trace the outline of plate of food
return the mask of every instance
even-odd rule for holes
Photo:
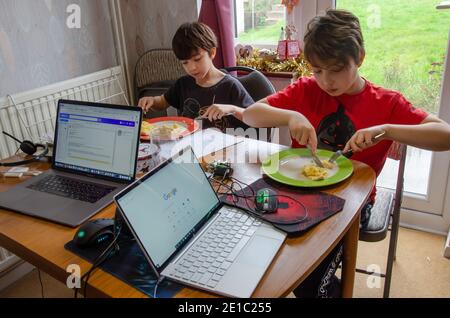
[[[347,158],[341,155],[334,163],[330,163],[328,160],[334,153],[327,150],[317,150],[316,154],[324,165],[323,168],[316,165],[313,160],[310,151],[305,148],[296,148],[294,149],[288,149],[274,154],[267,158],[262,164],[262,169],[266,175],[272,179],[284,184],[301,187],[320,187],[335,184],[344,180],[351,176],[353,172],[353,167],[352,162]]]
[[[143,120],[141,128],[141,134],[140,136],[141,140],[148,141],[151,139],[152,132],[155,131],[161,140],[175,140],[191,134],[199,129],[199,123],[190,118],[184,117],[172,117],[161,117]]]

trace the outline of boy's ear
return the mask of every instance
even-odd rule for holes
[[[358,67],[362,67],[360,66],[362,65],[365,58],[365,53],[363,50],[361,53],[360,51],[359,62]]]
[[[214,59],[216,55],[217,51],[217,49],[218,48],[214,47],[210,50],[209,54],[212,60],[213,59]]]

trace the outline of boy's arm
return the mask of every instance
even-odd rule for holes
[[[226,104],[214,104],[210,106],[202,116],[203,118],[207,118],[208,120],[213,121],[219,119],[221,119],[223,116],[232,115],[238,119],[242,121],[242,119],[244,108],[239,107],[234,105]]]
[[[305,116],[298,112],[289,110],[280,109],[269,105],[267,99],[263,99],[244,110],[243,115],[243,120],[247,125],[258,128],[267,127],[281,127],[286,126],[288,127],[292,138],[296,140],[301,145],[310,145],[314,154],[317,148],[317,136],[314,128]]]
[[[142,108],[146,112],[150,110],[156,111],[160,111],[164,110],[169,106],[163,94],[160,96],[150,96],[141,98],[138,103],[138,106]]]
[[[300,114],[297,112],[291,111],[278,108],[270,106],[266,98],[265,98],[243,110],[243,120],[247,125],[258,128],[271,127],[279,127],[288,126],[290,118],[295,114]]]
[[[450,150],[450,128],[449,124],[433,115],[429,115],[418,125],[395,125],[387,124],[385,129],[386,133],[386,138],[415,147],[433,151],[443,151]]]
[[[344,149],[344,152],[351,149],[356,152],[361,151],[376,144],[378,141],[374,143],[372,142],[372,138],[383,132],[385,133],[382,139],[386,139],[395,141],[419,148],[434,151],[443,151],[450,150],[450,126],[444,121],[432,115],[428,115],[419,125],[401,125],[389,124],[381,125],[359,130],[355,133],[347,143]]]

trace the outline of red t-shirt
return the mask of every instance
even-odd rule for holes
[[[419,124],[429,115],[425,112],[415,108],[398,92],[381,88],[366,80],[366,85],[363,91],[354,95],[345,94],[335,97],[329,95],[319,87],[314,77],[303,77],[283,90],[268,97],[269,104],[275,107],[299,112],[305,116],[315,128],[318,138],[318,148],[333,150],[342,149],[350,138],[357,130],[383,124],[395,124],[414,125]],[[373,168],[378,176],[385,162],[392,141],[384,140],[374,146],[353,155],[352,159],[366,163]],[[292,140],[292,148],[300,147],[296,140]]]

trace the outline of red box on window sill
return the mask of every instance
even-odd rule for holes
[[[298,41],[296,40],[282,40],[278,42],[278,45],[277,52],[280,59],[284,60],[288,58],[295,58],[299,56],[300,54],[300,46]]]

